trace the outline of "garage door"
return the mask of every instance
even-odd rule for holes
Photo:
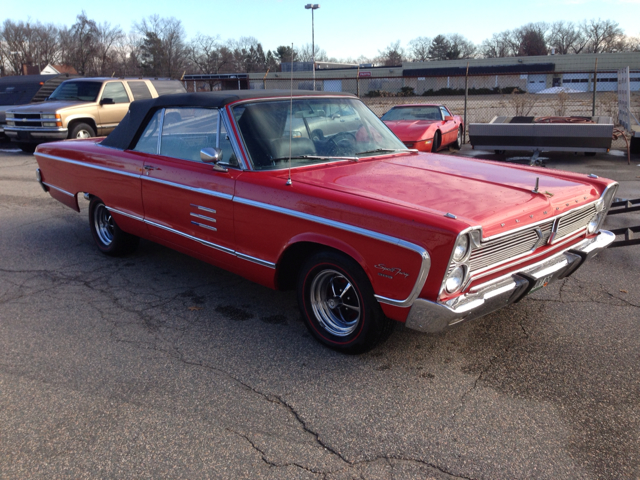
[[[324,80],[324,91],[327,92],[342,92],[342,80]]]
[[[536,93],[545,89],[546,87],[546,75],[528,75],[527,88],[528,93]]]

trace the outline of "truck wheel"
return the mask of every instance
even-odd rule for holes
[[[34,153],[37,146],[37,144],[23,143],[19,143],[19,147],[23,152],[28,153]]]
[[[89,125],[85,123],[78,123],[73,126],[69,135],[69,139],[91,138],[96,136],[94,129]]]
[[[89,220],[91,233],[98,248],[102,253],[112,256],[120,256],[130,254],[137,248],[139,241],[139,237],[132,235],[121,230],[116,223],[111,214],[103,202],[97,197],[92,197],[89,207]]]
[[[300,272],[297,291],[299,305],[306,325],[312,335],[323,344],[335,350],[349,354],[360,354],[368,351],[389,337],[392,332],[395,322],[385,316],[374,295],[373,290],[366,275],[355,261],[343,254],[330,251],[323,251],[314,255],[305,262]]]

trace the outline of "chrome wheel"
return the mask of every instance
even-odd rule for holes
[[[462,144],[462,129],[460,128],[459,127],[458,131],[456,147],[459,149],[461,148]]]
[[[319,324],[329,333],[337,337],[345,337],[353,333],[359,324],[361,317],[361,302],[357,290],[347,278],[336,270],[321,270],[313,279],[310,290],[311,307]]]
[[[114,237],[115,225],[111,214],[104,204],[101,204],[95,207],[94,222],[95,231],[99,239],[105,246],[109,246],[113,241]]]

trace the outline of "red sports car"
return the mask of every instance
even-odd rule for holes
[[[166,96],[133,102],[122,123],[107,137],[42,144],[36,150],[38,181],[51,196],[79,212],[78,193],[89,199],[89,225],[98,250],[112,256],[132,253],[141,237],[168,246],[274,289],[296,289],[301,313],[310,332],[323,344],[346,353],[362,353],[388,337],[396,321],[423,332],[435,332],[505,307],[553,281],[564,278],[613,241],[615,235],[600,228],[617,189],[617,183],[596,176],[417,152],[406,148],[362,102],[348,94],[243,90]]]
[[[406,146],[424,152],[436,152],[446,146],[452,145],[458,149],[462,146],[463,138],[463,122],[461,117],[452,115],[448,108],[443,105],[431,104],[412,104],[395,106],[382,116],[383,121]]]

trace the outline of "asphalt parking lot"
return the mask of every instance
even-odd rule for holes
[[[50,198],[35,181],[35,157],[0,145],[0,478],[195,478],[352,479],[640,478],[640,245],[606,250],[571,277],[529,296],[518,304],[440,335],[427,335],[399,327],[388,342],[363,356],[345,356],[323,348],[308,335],[300,318],[293,292],[275,292],[146,240],[132,256],[116,259],[101,255],[94,246],[87,222],[87,202],[81,199],[81,215]],[[640,198],[640,157],[629,166],[619,154],[590,157],[550,154],[546,166],[610,177],[620,182],[619,198]],[[606,226],[640,225],[640,214],[610,217]],[[461,154],[495,158],[466,148]]]

